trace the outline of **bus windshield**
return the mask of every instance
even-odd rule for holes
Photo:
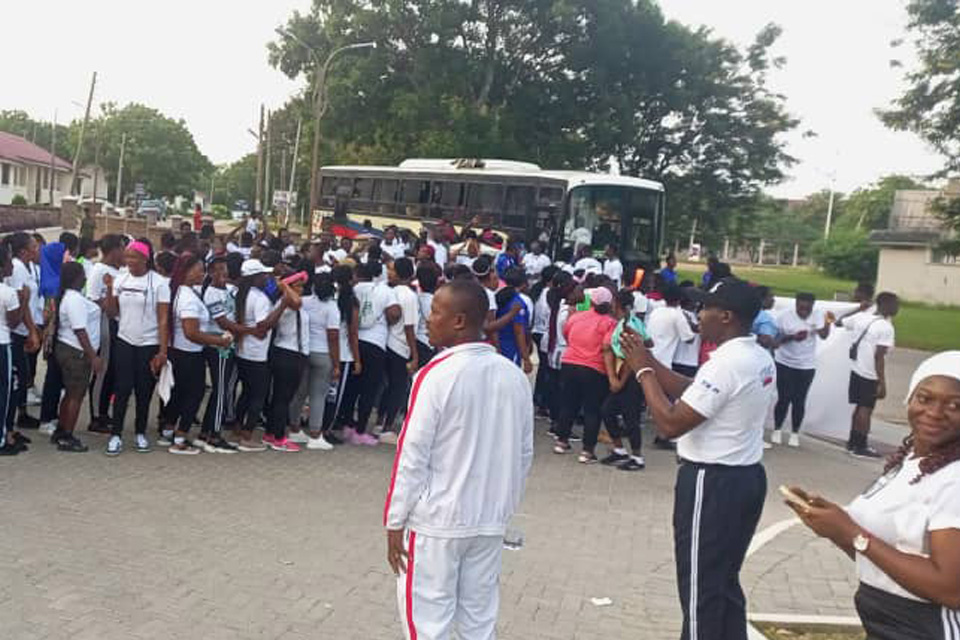
[[[658,215],[661,199],[660,192],[641,188],[610,185],[586,185],[571,188],[563,228],[562,246],[577,255],[585,247],[589,247],[594,254],[599,254],[608,245],[613,245],[625,257],[642,260],[652,260],[656,255]]]

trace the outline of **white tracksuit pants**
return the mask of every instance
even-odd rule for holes
[[[408,555],[407,572],[398,577],[398,601],[402,625],[407,640],[448,640],[455,627],[459,640],[495,640],[499,601],[499,580],[501,572],[503,541],[502,536],[487,536],[464,538],[435,538],[408,531],[405,536]]]

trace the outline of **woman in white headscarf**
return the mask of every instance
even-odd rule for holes
[[[883,476],[845,508],[793,487],[800,500],[788,502],[808,528],[830,540],[856,561],[860,583],[855,602],[869,640],[919,639],[960,640],[960,351],[938,353],[921,364],[911,379],[907,400],[910,434],[887,463]]]

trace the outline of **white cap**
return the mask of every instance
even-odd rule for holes
[[[922,362],[912,375],[905,403],[908,403],[918,385],[927,378],[934,376],[942,376],[960,380],[960,351],[955,350],[938,353]]]
[[[273,269],[264,265],[259,259],[247,259],[242,263],[241,270],[241,275],[245,277],[266,273],[272,273]]]

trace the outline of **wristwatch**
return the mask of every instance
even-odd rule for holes
[[[857,553],[864,554],[868,550],[870,542],[870,538],[862,532],[856,535],[853,540],[852,545],[854,549]]]

